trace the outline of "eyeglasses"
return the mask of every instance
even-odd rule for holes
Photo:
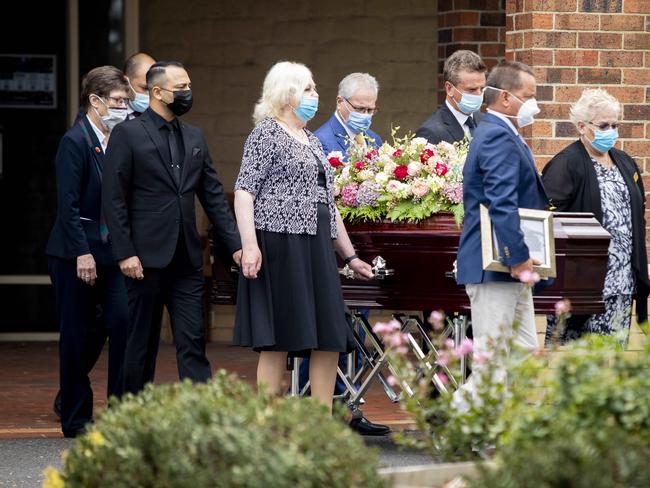
[[[114,103],[115,105],[120,106],[126,107],[130,99],[126,98],[116,97],[107,96],[106,99]]]
[[[347,98],[343,98],[354,110],[354,111],[359,113],[372,115],[376,114],[379,110],[378,106],[373,108],[363,107],[359,107],[352,104]]]
[[[601,130],[608,130],[610,127],[615,130],[619,128],[620,124],[618,123],[611,123],[613,124],[606,123],[596,124],[592,122],[587,122],[591,125]]]

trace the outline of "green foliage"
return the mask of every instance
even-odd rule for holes
[[[383,486],[376,473],[376,454],[365,447],[359,436],[311,400],[285,399],[273,401],[258,395],[239,381],[220,372],[207,384],[184,383],[147,388],[137,396],[128,396],[121,402],[113,402],[86,436],[78,438],[65,459],[63,472],[60,477],[69,487],[287,487],[349,487]],[[50,471],[47,478],[55,479]]]

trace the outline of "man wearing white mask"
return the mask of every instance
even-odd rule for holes
[[[60,415],[63,434],[67,437],[74,437],[85,430],[85,424],[92,421],[93,397],[89,375],[105,343],[109,339],[107,396],[120,395],[122,391],[121,375],[125,349],[128,318],[127,295],[123,276],[113,257],[112,248],[101,206],[101,188],[104,164],[104,155],[112,129],[126,118],[129,87],[128,81],[120,70],[111,65],[92,69],[83,80],[81,98],[83,114],[62,138],[56,156],[57,216],[47,244],[48,267],[55,294],[57,316],[60,332],[59,348],[60,358]]]
[[[445,60],[443,71],[444,87],[446,94],[445,101],[434,114],[429,117],[416,132],[416,136],[426,138],[431,144],[436,144],[442,141],[453,143],[466,138],[470,139],[476,126],[480,122],[481,116],[480,108],[483,102],[483,90],[485,86],[487,68],[484,62],[476,53],[466,50],[460,50],[455,52]]]
[[[129,120],[139,116],[149,107],[149,94],[146,82],[146,73],[155,62],[155,59],[148,54],[140,52],[130,56],[125,62],[124,67],[124,73],[129,80],[130,86],[132,90],[132,97],[129,103]]]
[[[465,213],[457,261],[457,281],[464,286],[470,299],[474,342],[474,356],[492,353],[495,349],[506,350],[508,337],[514,337],[514,344],[525,350],[531,351],[538,347],[531,288],[520,281],[524,274],[533,271],[533,264],[520,227],[518,208],[545,209],[549,203],[531,151],[519,133],[519,129],[534,122],[534,116],[540,112],[535,99],[536,85],[532,69],[523,63],[504,61],[492,70],[487,80],[485,95],[488,111],[473,135],[464,168],[463,194]],[[510,273],[484,271],[482,265],[480,211],[480,204],[487,206],[504,264],[510,268]],[[472,394],[476,391],[475,385],[484,378],[480,373],[486,361],[474,361],[472,376],[455,395],[459,408],[468,407],[464,390]],[[505,371],[497,371],[493,381],[504,382]]]

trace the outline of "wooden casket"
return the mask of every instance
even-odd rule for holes
[[[374,223],[347,225],[347,229],[358,255],[369,263],[376,255],[385,258],[387,268],[394,270],[394,274],[381,280],[361,281],[342,278],[344,298],[350,307],[395,310],[444,310],[448,312],[469,312],[469,301],[464,289],[456,284],[453,273],[461,230],[455,223],[451,214],[438,214],[418,224],[394,223]],[[535,313],[553,313],[555,303],[563,297],[571,300],[573,314],[601,313],[603,309],[602,292],[607,264],[610,237],[591,214],[555,213],[554,224],[557,276],[554,283],[535,296]],[[222,304],[236,303],[236,276],[214,258],[211,302]]]

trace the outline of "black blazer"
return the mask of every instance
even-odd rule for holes
[[[46,247],[46,255],[67,259],[90,253],[97,264],[108,265],[115,263],[109,243],[103,243],[100,234],[101,198],[102,175],[104,162],[104,153],[88,119],[84,113],[65,134],[61,140],[56,156],[57,216]]]
[[[599,186],[592,160],[582,142],[578,140],[561,151],[543,169],[542,178],[549,197],[557,211],[580,212],[591,212],[602,225],[603,216]],[[621,173],[627,185],[630,197],[633,237],[632,264],[637,282],[637,315],[640,322],[647,320],[647,300],[650,287],[646,249],[645,228],[645,195],[641,172],[633,158],[618,149],[611,149],[609,154]]]
[[[103,207],[112,240],[114,257],[119,260],[138,255],[144,267],[163,268],[171,262],[175,251],[181,226],[192,265],[198,267],[202,266],[202,249],[196,225],[195,206],[195,196],[200,201],[214,227],[214,235],[231,254],[241,248],[240,239],[232,213],[224,195],[223,187],[218,178],[208,151],[207,144],[201,130],[179,120],[185,150],[180,185],[176,185],[168,159],[167,142],[163,139],[149,109],[138,118],[123,122],[113,129],[106,155],[103,188]]]
[[[428,140],[432,144],[437,144],[442,141],[451,143],[463,140],[465,137],[465,132],[445,102],[443,102],[436,112],[431,115],[416,131],[416,137],[422,137]],[[482,117],[482,113],[478,111],[473,114],[474,122],[478,124]]]

